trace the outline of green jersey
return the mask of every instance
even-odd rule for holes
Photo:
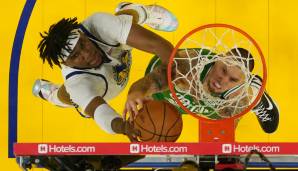
[[[179,91],[175,88],[176,95],[183,105],[184,106],[191,112],[200,114],[206,117],[214,120],[216,119],[220,119],[223,117],[220,117],[216,111],[211,107],[210,106],[206,106],[203,101],[199,101],[195,100],[194,99],[193,97],[189,95]],[[152,97],[156,100],[165,100],[172,104],[178,109],[181,114],[185,114],[186,112],[178,105],[174,99],[170,90],[165,90],[165,91],[153,94]],[[146,70],[146,74],[150,73],[155,67],[161,64],[160,58],[158,56],[154,56],[151,60]],[[204,78],[206,76],[207,72],[208,71],[205,71],[210,69],[212,65],[205,67],[201,74],[200,79]],[[205,49],[200,52],[200,54],[204,55],[214,55],[214,53],[210,53],[210,51],[206,49]],[[199,49],[194,49],[197,50],[201,50]]]

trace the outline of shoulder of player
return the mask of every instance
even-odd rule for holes
[[[117,16],[107,13],[95,13],[82,22],[81,25],[87,30],[84,30],[88,32],[101,41],[114,46],[118,46],[117,43],[126,44],[126,40],[132,24],[132,16],[127,15],[123,15]]]

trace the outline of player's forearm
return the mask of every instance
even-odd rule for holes
[[[155,54],[160,57],[161,61],[162,61],[162,65],[168,65],[170,57],[171,54],[173,49],[173,45],[169,42],[164,39],[162,40],[157,40],[158,43],[155,43],[154,46],[153,50],[153,54]]]
[[[151,86],[150,84],[151,84],[149,79],[147,78],[149,77],[146,77],[142,78],[133,83],[129,90],[128,94],[132,94],[132,93],[140,95],[141,93],[141,96],[147,96],[148,93]]]
[[[156,55],[160,57],[163,65],[167,65],[169,60],[170,55],[173,49],[173,45],[168,41],[160,36],[136,24],[133,24],[132,26],[127,40],[127,44],[131,46],[140,50],[148,52]]]

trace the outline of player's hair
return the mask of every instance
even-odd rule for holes
[[[71,31],[79,27],[76,16],[75,18],[65,18],[61,19],[58,23],[51,25],[48,32],[44,31],[44,33],[39,33],[42,38],[38,46],[39,52],[40,52],[40,56],[44,63],[46,59],[48,63],[51,67],[52,68],[54,64],[60,67],[61,68],[59,60],[60,59],[63,61],[64,54],[61,53],[61,50],[64,49],[70,53],[72,49],[68,46],[70,45],[67,41],[69,36],[72,34]]]
[[[244,64],[246,68],[248,68],[250,72],[253,70],[254,66],[254,59],[250,52],[249,51],[245,49],[240,47],[235,47],[237,48],[230,49],[227,54],[235,56],[237,56],[242,57],[240,58],[237,57],[236,59]]]

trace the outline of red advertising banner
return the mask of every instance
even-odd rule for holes
[[[226,154],[247,154],[252,150],[256,150],[264,154],[298,154],[298,143],[18,143],[14,145],[14,151],[15,155],[19,156],[28,155],[116,155],[147,154],[158,155],[169,154],[180,155],[184,154],[203,155]]]

